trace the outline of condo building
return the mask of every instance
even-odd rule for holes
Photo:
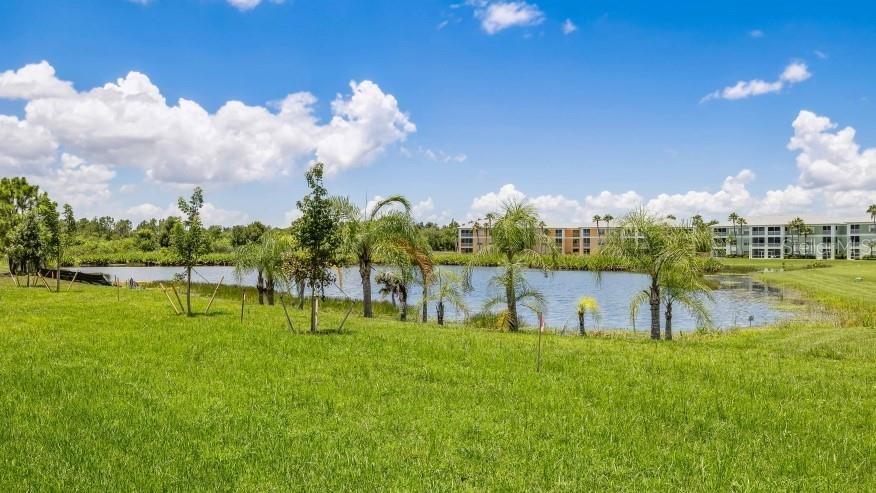
[[[746,257],[752,259],[780,259],[789,258],[844,259],[854,260],[876,255],[876,222],[834,222],[807,225],[802,231],[785,224],[719,225],[712,226],[713,240],[712,257]],[[545,232],[562,253],[570,255],[591,255],[599,252],[607,236],[616,227],[546,227]],[[477,253],[490,246],[490,228],[463,226],[458,229],[457,252],[462,253]]]

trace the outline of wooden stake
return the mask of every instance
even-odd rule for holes
[[[76,271],[73,277],[68,285],[66,290],[64,291],[68,293],[72,286],[75,282],[78,276],[79,271]]]
[[[180,309],[184,314],[185,312],[181,299],[176,289],[174,284],[170,284],[171,288],[179,304],[180,308]]]
[[[240,319],[241,323],[243,323],[244,315],[244,310],[246,299],[246,292],[245,287],[242,291],[242,297],[241,308]]]
[[[38,272],[37,273],[38,278],[42,281],[46,288],[51,292],[51,289],[48,284],[45,278]]]
[[[204,313],[207,314],[221,285],[224,279],[224,276],[222,276],[219,281],[214,290],[209,301]]]
[[[284,296],[281,293],[280,298],[280,303],[283,309],[288,326],[289,330],[292,332],[297,332],[294,328],[286,307]]]
[[[159,283],[160,288],[161,287],[162,291],[165,295],[173,309],[176,315],[180,315],[180,313],[176,306],[173,302],[171,297],[169,295],[166,288],[164,287],[162,283]]]
[[[14,282],[17,287],[21,287],[20,284],[17,279],[17,275],[11,274],[10,274]]]
[[[117,301],[120,301],[120,283],[118,277],[119,276],[115,276],[115,282],[117,289]]]

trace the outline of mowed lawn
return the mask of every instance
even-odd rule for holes
[[[121,291],[120,302],[114,289],[77,286],[69,293],[53,294],[42,288],[13,288],[6,278],[0,286],[0,491],[235,490],[252,491],[631,490],[813,490],[876,491],[876,329],[789,327],[697,336],[656,343],[637,336],[597,337],[544,336],[542,373],[535,373],[537,336],[529,333],[511,334],[350,317],[346,334],[297,335],[286,331],[282,308],[250,305],[241,325],[239,299],[218,299],[210,316],[176,317],[160,291]],[[341,313],[329,310],[322,319],[326,327],[336,326]],[[291,310],[296,327],[305,327],[305,313]],[[201,312],[207,301],[199,296],[193,305]]]

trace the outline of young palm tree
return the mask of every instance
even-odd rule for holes
[[[585,316],[589,313],[594,322],[598,322],[601,317],[600,308],[596,298],[584,296],[579,299],[576,305],[577,317],[578,315],[579,332],[581,336],[586,335],[585,326]]]
[[[370,211],[361,211],[348,197],[332,197],[332,203],[341,218],[343,243],[342,250],[356,259],[361,279],[363,295],[363,316],[369,318],[373,316],[372,304],[371,275],[375,256],[384,253],[386,249],[392,248],[392,242],[405,234],[411,205],[404,196],[395,195],[379,201]],[[404,212],[384,214],[391,205],[400,205]],[[387,216],[394,214],[408,217],[407,221],[387,220]]]
[[[661,282],[671,273],[682,277],[699,278],[702,274],[702,262],[696,252],[696,245],[703,241],[699,236],[706,234],[696,228],[673,227],[642,209],[628,213],[620,225],[609,237],[602,254],[627,261],[634,271],[643,272],[650,277],[650,287],[645,291],[650,309],[650,333],[652,339],[660,339]]]
[[[398,307],[399,317],[401,321],[407,321],[407,310],[408,286],[412,279],[412,273],[410,266],[400,268],[396,271],[387,271],[381,272],[376,276],[375,281],[382,285],[381,289],[381,293],[388,291],[398,298]]]
[[[508,314],[504,317],[509,331],[516,331],[519,327],[518,304],[540,308],[544,301],[543,296],[528,285],[521,272],[529,265],[537,266],[547,274],[549,266],[555,263],[557,252],[557,247],[544,232],[538,213],[532,205],[515,200],[503,203],[503,208],[492,228],[491,242],[486,248],[473,257],[464,271],[465,287],[470,288],[471,271],[481,256],[499,255],[501,259],[498,273],[490,281],[491,286],[502,291],[487,303],[487,307],[491,307],[503,301]]]
[[[436,303],[436,315],[438,325],[444,325],[445,313],[445,308],[448,304],[458,312],[462,312],[467,318],[469,310],[464,298],[462,279],[456,272],[443,268],[433,271],[433,277],[435,281],[435,290],[426,298],[420,302],[427,305],[430,301]]]
[[[672,326],[673,314],[673,307],[680,304],[693,316],[697,319],[700,326],[711,326],[713,322],[702,298],[712,300],[709,286],[699,278],[688,278],[678,275],[668,274],[661,283],[661,300],[664,305],[665,328],[665,340],[672,340],[673,336]],[[630,301],[630,315],[633,325],[638,314],[638,307],[649,301],[649,291],[642,291]]]
[[[235,251],[234,259],[235,267],[235,276],[240,281],[245,273],[255,271],[257,275],[256,287],[258,292],[259,304],[264,304],[264,297],[267,296],[268,305],[273,307],[274,303],[275,286],[278,281],[282,282],[284,263],[286,259],[285,254],[289,251],[291,244],[291,239],[284,235],[264,234],[260,242],[241,246]]]

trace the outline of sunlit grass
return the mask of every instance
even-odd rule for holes
[[[387,313],[370,322],[353,313],[343,335],[328,331],[318,336],[289,333],[281,308],[248,304],[241,324],[239,292],[221,293],[209,316],[176,317],[161,292],[78,286],[60,295],[36,288],[12,288],[8,278],[0,280],[0,491],[41,490],[397,490],[809,490],[873,490],[876,485],[876,329],[789,327],[681,337],[672,343],[656,343],[631,335],[586,338],[544,335],[541,373],[535,373],[536,334],[511,334],[398,322]],[[337,327],[343,307],[330,306],[321,319],[326,329]],[[306,327],[306,310],[289,310],[296,328]],[[201,289],[193,304],[201,312],[208,301]]]

